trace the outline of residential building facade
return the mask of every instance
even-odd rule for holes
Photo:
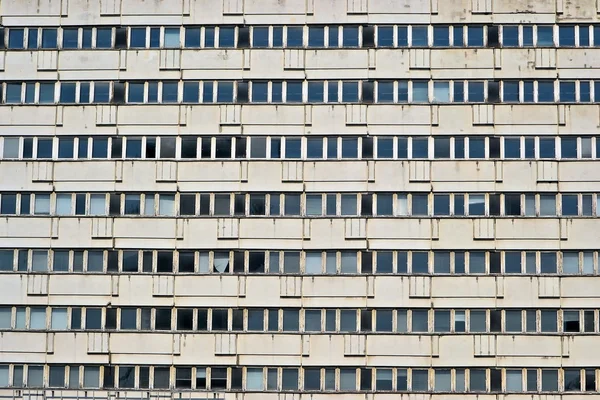
[[[599,277],[600,41],[600,1],[592,0],[0,0],[0,395],[5,398],[324,399],[595,399],[600,388]]]

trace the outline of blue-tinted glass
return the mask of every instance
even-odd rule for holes
[[[577,138],[573,137],[562,137],[561,140],[561,158],[577,158]]]
[[[539,26],[538,24],[537,31],[537,45],[540,46],[552,46],[554,45],[553,36],[553,26]]]
[[[358,158],[358,139],[356,138],[342,138],[342,158]]]
[[[26,83],[25,86],[25,103],[28,104],[33,104],[35,101],[35,91],[36,91],[35,87],[35,83]]]
[[[165,28],[164,31],[164,39],[163,46],[166,48],[179,48],[181,43],[180,42],[180,28]]]
[[[33,28],[28,30],[28,39],[27,48],[30,49],[34,49],[38,47],[38,30],[37,28]]]
[[[450,137],[435,137],[434,140],[434,158],[439,159],[450,158]]]
[[[532,81],[524,81],[523,86],[523,101],[526,102],[534,102],[534,98],[535,94],[534,89],[534,82]]]
[[[381,137],[377,139],[377,157],[380,158],[393,158],[393,139],[391,138],[387,138]]]
[[[218,83],[217,90],[217,102],[221,103],[228,102],[230,103],[233,102],[233,82],[224,82],[222,81]]]
[[[575,27],[573,26],[559,26],[559,46],[567,46],[571,47],[575,46]]]
[[[465,100],[464,82],[454,82],[454,102],[464,102]]]
[[[412,251],[412,273],[428,273],[429,271],[428,265],[429,261],[429,252],[422,252]],[[425,207],[425,211],[427,208],[427,195],[413,195],[413,209],[418,208],[422,208],[423,204]],[[428,214],[427,212],[418,214],[424,215]],[[426,316],[424,319],[426,320]]]
[[[6,86],[6,103],[19,103],[21,102],[21,98],[22,84],[20,83],[7,83]]]
[[[205,27],[205,34],[204,47],[207,48],[213,48],[215,45],[215,28],[213,27]]]
[[[127,139],[126,158],[141,158],[141,139]]]
[[[333,159],[337,158],[338,150],[338,143],[337,138],[333,137],[329,137],[327,141],[327,158],[332,159]]]
[[[397,35],[397,46],[400,47],[408,47],[408,27],[406,26],[398,26]]]
[[[269,46],[269,27],[253,27],[252,46],[254,47],[261,48],[265,48]]]
[[[453,29],[453,46],[460,47],[464,46],[464,27],[462,26],[454,26]]]
[[[96,35],[96,48],[111,48],[112,46],[112,28],[97,28]]]
[[[203,103],[212,103],[213,101],[213,89],[214,83],[212,82],[204,82],[203,85]]]
[[[580,101],[583,102],[590,102],[591,100],[590,82],[588,81],[581,81],[580,84]]]
[[[504,154],[505,158],[520,158],[520,138],[505,138],[504,143]]]
[[[301,158],[301,139],[299,138],[286,138],[285,143],[285,158]]]
[[[343,26],[343,47],[359,47],[359,28],[356,26]]]
[[[158,103],[158,82],[149,82],[148,85],[148,91],[147,102],[150,103]]]
[[[315,159],[318,158],[322,158],[323,156],[323,138],[309,138],[311,137],[307,138],[307,158]]]
[[[316,27],[313,26],[309,27],[309,32],[308,47],[324,47],[324,28],[322,27]]]
[[[328,33],[328,46],[331,47],[338,47],[339,45],[339,27],[337,26],[329,26]]]
[[[389,26],[379,26],[377,32],[377,43],[378,47],[393,47],[393,27]]]
[[[24,47],[24,29],[20,29],[12,28],[9,30],[8,47],[10,49],[23,49]]]
[[[424,81],[426,82],[413,81],[413,94],[412,101],[415,102],[419,102],[424,103],[429,101],[428,98],[428,82]]]
[[[63,103],[75,103],[76,88],[76,84],[74,83],[61,83],[60,92],[60,102]]]
[[[266,82],[252,82],[252,101],[255,102],[263,102],[263,103],[268,101],[268,83]]]
[[[475,138],[471,137],[470,139],[469,137],[469,158],[485,158],[485,139],[483,138]]]
[[[103,83],[99,82],[95,82],[94,85],[94,102],[97,103],[105,103],[109,102],[110,98],[110,83],[107,82]]]
[[[484,31],[483,26],[469,26],[467,31],[468,41],[468,46],[473,47],[482,47],[484,44]]]
[[[108,140],[107,138],[94,138],[92,145],[92,158],[107,158]]]
[[[503,30],[502,43],[504,47],[518,47],[519,43],[518,26],[509,26],[507,25],[502,28]]]
[[[328,87],[328,102],[339,102],[338,87],[338,82],[329,82],[327,83]]]
[[[434,26],[433,31],[433,47],[446,47],[450,45],[449,36],[449,26]]]
[[[576,100],[575,82],[560,82],[560,101],[563,102],[575,102]]]
[[[553,138],[540,138],[539,141],[540,146],[539,149],[539,154],[540,158],[555,158],[555,139]]]
[[[554,102],[554,82],[547,82],[539,81],[538,84],[538,102]]]
[[[185,82],[184,84],[183,97],[183,102],[192,103],[198,103],[199,101],[199,83],[197,82]]]
[[[531,159],[535,158],[535,139],[533,138],[525,138],[525,158],[527,159]]]
[[[131,28],[130,31],[130,47],[135,48],[145,48],[146,46],[146,28],[144,27],[142,28]]]
[[[51,28],[45,28],[43,29],[42,30],[42,43],[41,48],[57,48],[57,29]]]
[[[76,28],[64,28],[62,31],[62,36],[63,40],[62,47],[65,49],[74,49],[78,47],[78,29]]]
[[[428,47],[428,26],[412,26],[412,47]]]
[[[78,158],[82,159],[83,158],[87,158],[88,156],[88,144],[89,138],[79,138],[78,145]]]
[[[596,47],[600,47],[600,25],[594,25],[593,28],[593,34],[594,46]]]
[[[533,26],[523,26],[523,46],[533,46]]]
[[[358,82],[343,82],[342,87],[342,101],[345,102],[358,102],[359,98],[358,93]]]
[[[40,138],[38,139],[37,148],[37,158],[52,158],[53,143],[52,139],[44,139]]]
[[[412,158],[418,159],[421,158],[428,158],[429,154],[428,153],[428,146],[429,142],[428,138],[413,138],[412,141]]]
[[[83,28],[82,43],[82,48],[87,49],[92,48],[92,37],[93,29],[91,28]]]
[[[142,103],[144,100],[144,83],[129,83],[128,88],[128,102],[131,103]]]
[[[308,102],[313,103],[319,103],[324,101],[324,81],[316,81],[314,82],[308,82]]]
[[[484,93],[484,82],[477,82],[471,81],[468,85],[468,98],[469,102],[484,102],[485,98]]]
[[[517,81],[505,81],[503,84],[503,100],[506,102],[518,102],[519,100],[519,82]]]
[[[280,27],[273,27],[273,47],[283,47],[283,27],[279,26]]]
[[[90,102],[90,82],[81,82],[80,85],[80,97],[79,102],[84,104]]]
[[[283,87],[283,83],[281,82],[272,82],[272,86],[271,101],[274,103],[281,103],[283,100],[283,93],[282,95]]]
[[[235,28],[231,27],[221,27],[219,31],[219,47],[221,47],[230,48],[235,46]]]
[[[178,83],[176,82],[163,82],[162,89],[162,102],[165,103],[176,103],[178,100]]]
[[[288,27],[287,30],[287,47],[302,47],[303,45],[303,27]]]
[[[590,31],[588,26],[580,26],[579,29],[579,46],[586,47],[590,45]]]
[[[381,103],[389,103],[393,102],[394,92],[394,86],[393,82],[379,81],[377,87],[377,92],[378,94],[377,101]]]
[[[408,81],[398,81],[398,94],[397,92],[398,97],[397,101],[400,103],[404,103],[408,102],[408,96],[409,92],[408,87]]]
[[[60,138],[59,141],[58,158],[73,158],[74,140],[75,139],[69,138]]]
[[[456,137],[454,140],[454,158],[457,159],[464,159],[465,157],[465,139],[462,137]]]
[[[287,82],[287,85],[286,90],[287,88],[286,101],[289,102],[293,102],[295,103],[302,102],[302,89],[303,83],[301,82]]]
[[[40,86],[39,103],[54,103],[55,99],[55,83],[41,83]]]
[[[398,137],[397,152],[397,158],[402,159],[407,159],[408,157],[408,138],[406,137]]]

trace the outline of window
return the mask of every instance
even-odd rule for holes
[[[487,387],[486,380],[486,369],[470,369],[470,390],[476,392],[482,392],[486,391]]]
[[[468,86],[468,102],[485,102],[485,96],[484,92],[485,88],[484,82],[469,81]]]
[[[428,92],[428,82],[413,81],[412,84],[413,88],[412,97],[412,101],[418,103],[426,103],[429,101]],[[400,96],[399,99],[400,102]]]
[[[220,27],[219,30],[219,47],[227,48],[231,48],[235,47],[235,28],[233,27]]]
[[[447,47],[450,45],[449,36],[449,26],[433,26],[433,47]]]
[[[502,28],[503,35],[502,38],[502,43],[504,47],[519,47],[519,37],[518,26],[514,26],[504,25]]]
[[[342,33],[343,31],[343,47],[359,47],[359,28],[356,26],[343,26]]]
[[[308,40],[308,47],[324,47],[325,44],[324,39],[324,27],[313,26],[309,26],[308,33],[309,33]]]
[[[359,82],[351,82],[344,81],[342,84],[342,102],[359,102]]]
[[[575,47],[575,26],[563,25],[559,25],[559,46],[564,47]]]
[[[308,82],[308,102],[313,103],[322,103],[324,100],[324,81],[314,81],[312,82]]]
[[[428,47],[428,26],[412,26],[412,47]]]
[[[393,41],[394,31],[394,27],[390,26],[378,26],[377,33],[377,43],[378,47],[393,47],[394,43]]]
[[[200,28],[198,27],[186,27],[185,30],[184,42],[184,46],[187,48],[199,48],[200,46]]]
[[[164,31],[164,47],[167,48],[179,48],[180,46],[180,28],[165,28]]]
[[[564,82],[560,82],[559,86],[560,94],[560,102],[575,102],[576,100],[576,83],[574,82],[566,82],[562,81]]]
[[[429,387],[428,370],[424,369],[412,369],[412,391],[421,392],[428,391]]]
[[[43,28],[42,31],[42,39],[41,48],[44,49],[53,49],[57,48],[57,29],[53,28]]]
[[[467,34],[468,46],[473,47],[484,47],[484,30],[483,26],[468,26],[467,30]]]
[[[298,103],[302,102],[303,100],[302,96],[303,84],[302,82],[287,82],[286,89],[287,89],[286,100],[287,102]]]
[[[10,30],[9,28],[8,41],[8,49],[23,49],[24,47],[24,29],[11,28]],[[31,29],[30,32],[32,31]]]
[[[435,391],[450,392],[451,390],[451,370],[447,369],[435,369],[435,376],[434,389]]]
[[[269,46],[269,27],[252,27],[252,46],[258,48],[265,48]]]
[[[62,31],[62,36],[63,42],[62,47],[65,49],[76,49],[78,46],[78,28],[63,28]]]
[[[487,331],[486,326],[486,311],[480,311],[470,310],[470,332],[475,333],[481,333]]]

